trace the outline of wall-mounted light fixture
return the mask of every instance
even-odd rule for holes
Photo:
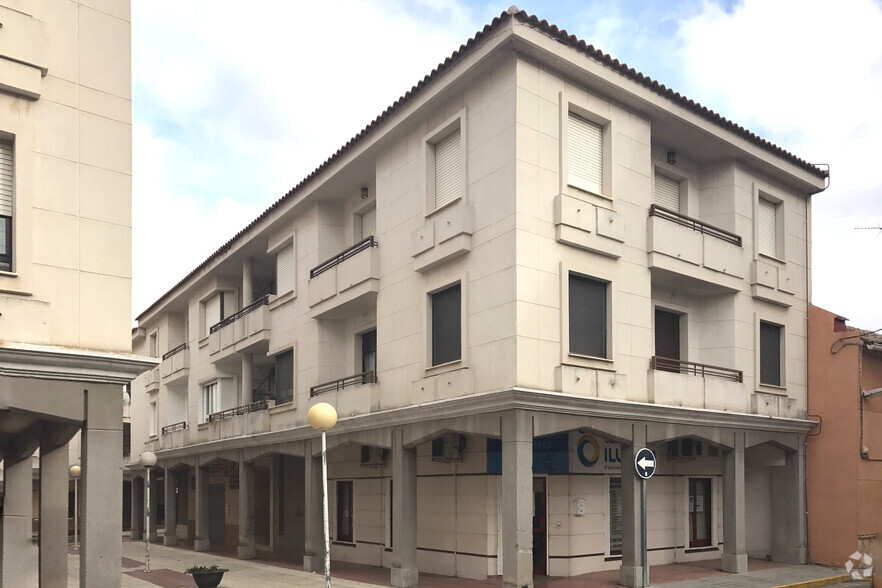
[[[667,163],[671,165],[675,165],[677,161],[677,153],[674,151],[671,151],[667,152]]]
[[[360,190],[360,195],[361,199],[367,199],[369,194],[368,187],[366,186],[362,186]]]

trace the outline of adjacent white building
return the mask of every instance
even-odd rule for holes
[[[161,359],[160,367],[135,380],[132,393],[133,529],[140,536],[143,490],[136,456],[145,449],[158,453],[164,484],[157,493],[167,544],[193,539],[196,549],[230,549],[247,559],[260,550],[300,558],[309,571],[322,567],[319,448],[305,414],[319,400],[335,405],[341,418],[329,437],[332,558],[389,567],[395,586],[414,585],[420,571],[471,578],[501,575],[506,586],[532,585],[533,574],[565,576],[618,567],[624,585],[641,586],[639,487],[633,465],[635,449],[649,445],[659,458],[657,473],[648,483],[649,564],[721,558],[726,571],[745,572],[748,556],[805,562],[804,439],[813,422],[806,420],[806,313],[809,277],[810,196],[825,187],[826,173],[524,12],[505,12],[138,317],[135,351]]]

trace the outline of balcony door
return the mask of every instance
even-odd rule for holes
[[[681,350],[680,331],[681,315],[660,309],[656,308],[655,313],[655,356],[676,360],[681,360]],[[671,365],[660,365],[658,369],[677,372],[679,371],[679,367]]]

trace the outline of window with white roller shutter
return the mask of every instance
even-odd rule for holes
[[[277,293],[281,295],[294,290],[296,284],[294,243],[291,243],[278,251],[276,255],[277,274],[276,275]]]
[[[13,195],[14,180],[13,175],[13,146],[11,142],[5,141],[0,141],[0,271],[12,271],[12,239]]]
[[[456,200],[461,196],[462,186],[461,143],[461,132],[458,128],[434,145],[435,165],[435,209],[439,208]]]
[[[210,333],[210,328],[216,324],[223,320],[223,292],[219,292],[204,302],[205,323],[204,336],[208,336]]]
[[[568,119],[567,162],[568,168],[567,183],[577,188],[600,195],[603,188],[603,127],[570,111]]]
[[[681,184],[680,182],[657,172],[654,179],[654,201],[657,205],[680,214],[680,192]]]
[[[376,235],[376,208],[374,208],[361,215],[361,239]]]
[[[757,245],[759,253],[765,255],[778,258],[777,237],[777,223],[778,205],[764,198],[760,197],[758,201],[757,212]]]

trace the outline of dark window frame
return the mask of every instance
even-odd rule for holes
[[[689,478],[689,484],[688,491],[693,505],[691,510],[687,513],[689,520],[688,538],[689,548],[709,547],[712,543],[713,515],[713,487],[712,478],[706,477],[698,477],[694,478]],[[704,531],[706,536],[704,539],[694,539],[697,529],[697,513],[696,506],[698,493],[697,492],[699,483],[706,488],[706,494],[702,494],[702,511],[705,515],[705,527]]]
[[[293,402],[294,390],[294,365],[293,348],[275,356],[274,385],[276,405]],[[284,362],[288,361],[290,357],[290,369],[286,369]],[[289,384],[289,386],[284,385]]]
[[[457,283],[431,294],[431,363],[433,367],[462,360],[462,290],[461,283]]]
[[[377,362],[377,331],[375,327],[374,329],[365,332],[360,335],[361,353],[361,372],[367,372],[371,371],[376,373],[378,369]],[[371,355],[373,356],[371,363]]]
[[[350,543],[354,543],[354,489],[352,480],[338,480],[336,484],[336,541]],[[344,502],[343,497],[348,495],[349,504],[348,516],[344,516],[342,507]],[[346,532],[348,526],[348,533]]]
[[[5,223],[5,242],[0,244],[3,247],[0,250],[0,271],[12,272],[12,265],[13,243],[12,233],[13,229],[12,217],[6,216],[0,216],[0,222]]]
[[[568,272],[568,294],[569,354],[581,356],[609,359],[610,306],[609,295],[610,282],[574,272]],[[587,299],[577,299],[578,296],[587,296]],[[592,305],[599,308],[591,312]]]
[[[765,321],[760,321],[759,327],[760,331],[760,367],[759,380],[761,385],[781,387],[783,375],[782,363],[783,340],[783,326]]]

